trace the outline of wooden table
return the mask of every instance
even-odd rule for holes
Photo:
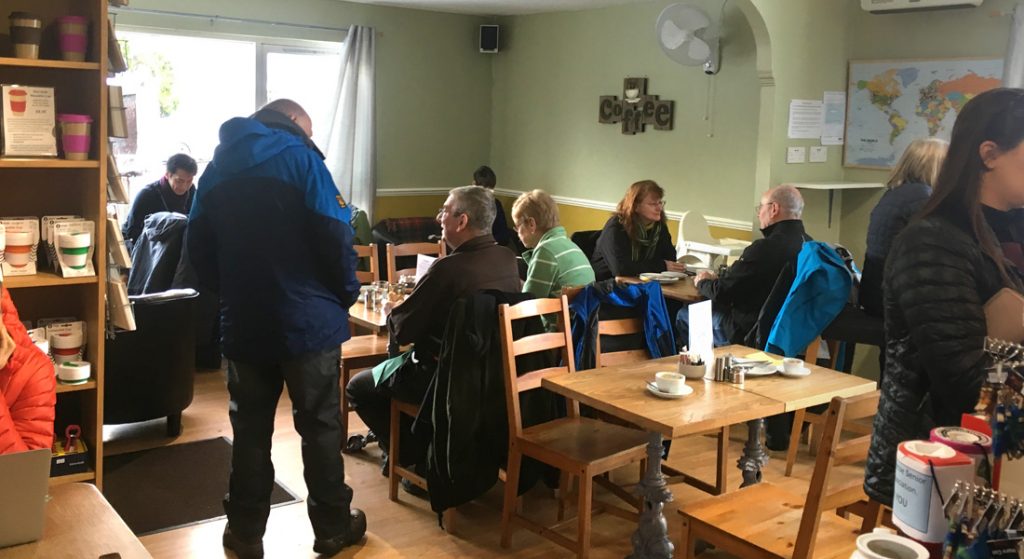
[[[352,323],[378,334],[387,329],[387,314],[380,310],[369,310],[362,301],[358,301],[349,308],[349,319]]]
[[[148,558],[152,557],[93,484],[73,483],[49,487],[51,499],[46,508],[46,520],[42,539],[32,543],[0,549],[0,558],[5,559],[96,559],[106,554],[118,553],[122,559]]]
[[[645,382],[652,380],[655,372],[674,369],[677,361],[675,356],[629,365],[584,371],[544,378],[542,387],[638,425],[649,432],[647,471],[637,487],[646,503],[633,539],[633,559],[648,558],[668,559],[672,556],[673,545],[667,536],[663,508],[672,498],[661,471],[662,437],[676,438],[744,422],[748,423],[748,441],[737,465],[743,473],[744,485],[758,482],[768,457],[761,441],[766,417],[827,402],[834,396],[850,396],[875,390],[875,382],[812,365],[811,381],[774,376],[747,379],[742,386],[709,380],[687,381],[695,393],[680,399],[662,399],[646,393]],[[716,349],[716,355],[729,353],[741,358],[757,350],[735,345]]]
[[[662,292],[664,297],[685,303],[701,302],[704,298],[695,287],[692,277],[684,277],[673,283],[665,283],[661,284]],[[616,281],[620,283],[629,284],[637,284],[644,283],[639,277],[621,276],[616,276]]]

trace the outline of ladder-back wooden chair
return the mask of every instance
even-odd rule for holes
[[[431,256],[442,257],[446,255],[446,246],[443,240],[440,240],[435,243],[429,242],[394,244],[388,243],[386,246],[386,268],[388,281],[394,283],[399,281],[401,275],[411,274],[415,274],[415,268],[403,269],[400,270],[396,269],[396,258],[404,256],[411,256],[421,254]]]
[[[563,295],[559,298],[529,300],[513,306],[499,305],[499,322],[509,430],[509,446],[502,519],[501,547],[509,547],[514,523],[526,528],[574,552],[581,558],[588,557],[590,548],[593,478],[620,467],[646,459],[647,435],[642,431],[593,419],[579,417],[579,402],[567,400],[568,417],[529,427],[523,427],[519,404],[519,393],[540,388],[543,377],[574,372],[573,346],[569,327],[567,298]],[[579,479],[577,522],[577,539],[573,541],[556,532],[557,526],[545,527],[520,515],[517,511],[519,474],[524,455],[560,469],[563,483],[569,475]],[[518,339],[513,338],[513,322],[543,315],[557,315],[557,331],[524,336]],[[561,366],[529,371],[518,370],[516,356],[553,350],[561,354]],[[606,506],[605,511],[617,512],[613,507]],[[559,488],[564,497],[567,486]]]
[[[833,398],[826,413],[820,448],[806,496],[789,492],[765,481],[725,495],[709,498],[682,506],[679,511],[682,517],[682,559],[694,559],[696,540],[702,540],[727,553],[747,559],[789,558],[796,559],[818,558],[845,559],[853,553],[857,536],[874,528],[880,518],[881,506],[871,502],[862,508],[865,518],[859,523],[828,512],[867,501],[861,475],[835,489],[830,482],[835,467],[866,460],[871,437],[869,433],[844,442],[840,440],[845,422],[873,416],[877,410],[880,392],[876,391],[850,398]]]
[[[353,372],[372,367],[387,358],[388,352],[388,335],[370,334],[355,335],[341,345],[341,355],[340,372],[342,427],[346,437],[348,433],[348,421],[350,409],[345,390]],[[375,244],[367,245],[353,245],[358,260],[365,258],[369,260],[368,271],[356,271],[356,278],[362,284],[368,284],[379,280],[380,269],[377,248]],[[350,321],[350,330],[355,326]]]

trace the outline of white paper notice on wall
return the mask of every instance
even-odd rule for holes
[[[827,162],[827,147],[823,146],[811,146],[809,153],[809,161],[812,163],[822,163]]]
[[[712,316],[712,301],[704,301],[699,303],[693,303],[688,306],[689,331],[688,348],[690,352],[698,352],[705,364],[714,363],[714,340]]]
[[[823,109],[823,102],[819,100],[804,100],[792,99],[790,103],[788,130],[788,139],[819,139],[822,135]]]
[[[805,163],[807,151],[806,147],[787,147],[787,153],[786,162],[790,164],[798,164]]]
[[[842,91],[825,91],[823,98],[823,120],[821,136],[821,144],[825,146],[832,145],[844,145],[846,102],[846,93]]]

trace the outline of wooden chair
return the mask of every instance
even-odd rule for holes
[[[807,426],[807,439],[813,456],[818,445],[818,439],[814,434],[815,430],[820,430],[825,423],[826,413],[813,413],[804,408],[794,412],[793,423],[786,456],[785,476],[791,476],[796,459],[800,437],[806,423]],[[812,341],[805,352],[805,360],[810,363],[816,363],[817,359],[818,349],[822,340],[820,336]],[[838,357],[839,341],[826,341],[829,353],[828,368],[835,369]],[[870,426],[854,423],[845,428],[864,434],[870,433]]]
[[[426,479],[421,476],[411,469],[407,468],[399,463],[400,451],[401,419],[402,415],[414,418],[419,414],[420,406],[416,404],[411,404],[392,398],[391,405],[388,465],[389,499],[394,502],[398,502],[399,487],[402,479],[406,479],[414,485],[425,491],[429,491]],[[448,508],[443,512],[442,525],[444,530],[450,534],[454,533],[455,527],[454,508]]]
[[[764,482],[727,494],[684,505],[679,511],[683,518],[682,539],[683,559],[694,559],[696,540],[702,540],[729,554],[748,559],[782,558],[805,559],[810,557],[844,559],[850,556],[855,549],[855,537],[874,528],[880,518],[881,506],[870,502],[863,507],[863,521],[858,523],[835,514],[822,514],[829,511],[848,507],[866,500],[861,476],[836,490],[829,485],[834,467],[866,460],[871,435],[861,435],[851,440],[840,442],[844,422],[874,415],[877,410],[880,392],[874,392],[850,398],[833,398],[826,414],[821,445],[806,497],[786,491],[770,483]]]
[[[348,404],[345,389],[351,377],[352,372],[372,367],[386,359],[388,355],[388,336],[375,334],[354,335],[341,345],[341,356],[340,371],[341,395],[342,427],[347,438],[348,431],[348,417],[351,410]],[[379,262],[377,249],[375,244],[353,246],[359,259],[369,258],[369,271],[356,271],[357,280],[362,284],[367,284],[379,280]],[[350,328],[354,325],[350,321]]]
[[[526,301],[513,306],[503,305],[499,306],[499,317],[509,430],[509,449],[503,508],[501,546],[508,548],[515,523],[539,534],[585,558],[589,556],[593,499],[593,479],[614,469],[645,460],[647,435],[639,430],[579,416],[579,403],[567,400],[568,417],[526,428],[522,426],[518,394],[540,387],[542,379],[547,376],[574,372],[573,348],[569,324],[567,299],[564,295],[556,299],[538,299]],[[561,489],[563,502],[567,492],[567,478],[572,475],[579,479],[577,522],[577,540],[573,541],[556,532],[557,526],[544,527],[518,514],[518,483],[523,455],[561,469],[563,485]],[[517,320],[553,314],[558,316],[558,331],[513,338],[512,323]],[[516,356],[550,350],[559,350],[564,365],[526,372],[518,370]],[[618,512],[613,507],[605,506],[607,512]]]
[[[379,265],[379,260],[376,245],[372,243],[368,245],[352,245],[357,255],[357,260],[364,258],[369,258],[369,271],[356,270],[356,279],[362,284],[368,284],[380,280]]]
[[[396,283],[401,275],[415,273],[415,269],[408,269],[396,270],[396,260],[398,257],[415,255],[421,254],[442,257],[446,255],[446,245],[442,239],[435,243],[428,242],[414,243],[407,243],[396,245],[389,243],[386,246],[386,266],[388,280]]]
[[[612,352],[602,352],[600,339],[604,336],[622,336],[643,334],[643,319],[638,317],[598,320],[598,335],[595,341],[596,365],[599,368],[649,360],[651,356],[646,348],[624,350]],[[705,434],[715,437],[717,441],[716,477],[714,485],[667,465],[662,465],[662,472],[671,478],[670,482],[684,482],[715,496],[727,492],[728,468],[729,426]],[[627,501],[631,500],[620,487],[611,484],[606,479],[601,484]],[[566,287],[561,291],[571,301],[584,288],[576,287]],[[630,424],[606,414],[599,414],[600,419],[624,425]]]

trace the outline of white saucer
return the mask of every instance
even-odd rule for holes
[[[676,399],[684,397],[693,393],[693,387],[684,384],[684,390],[677,394],[663,392],[656,387],[653,383],[648,382],[646,386],[648,391],[649,392],[659,397],[667,399]]]
[[[659,274],[663,277],[681,279],[688,277],[688,274],[684,272],[666,271]]]
[[[787,373],[780,365],[778,372],[782,375],[786,377],[793,378],[800,378],[805,377],[811,374],[811,370],[805,366],[796,373]]]
[[[641,273],[639,277],[643,280],[648,281],[655,281],[659,283],[666,284],[670,284],[679,281],[679,277],[674,277],[662,274],[663,273]]]
[[[745,377],[754,377],[769,376],[775,374],[780,371],[781,367],[769,363],[769,364],[760,365],[746,369]]]

